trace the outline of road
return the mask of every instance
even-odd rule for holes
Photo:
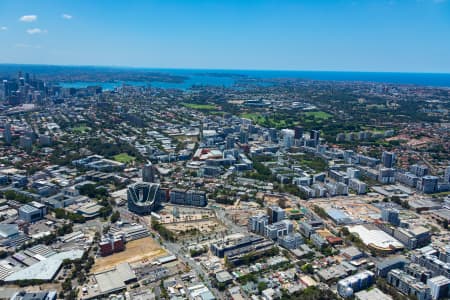
[[[230,233],[244,233],[248,232],[246,227],[240,226],[236,224],[226,217],[226,211],[221,209],[214,209],[214,210],[216,213],[217,219],[223,223]]]

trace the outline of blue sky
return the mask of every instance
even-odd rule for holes
[[[207,1],[171,0],[154,1],[150,0],[52,0],[0,0],[0,63],[16,63],[125,66],[167,68],[322,70],[432,72],[450,72],[450,0],[375,0],[371,1],[327,0],[296,1],[282,0],[211,0]]]

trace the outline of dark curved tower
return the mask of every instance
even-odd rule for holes
[[[158,208],[161,202],[162,198],[163,191],[160,190],[160,185],[156,183],[139,182],[128,186],[127,194],[128,206],[128,210],[138,214],[149,214],[153,211]]]

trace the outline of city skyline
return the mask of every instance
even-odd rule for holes
[[[287,1],[282,4],[272,1],[249,1],[244,3],[237,1],[218,1],[213,3],[204,1],[133,1],[125,3],[96,3],[61,1],[3,1],[0,5],[0,41],[4,46],[0,51],[0,63],[53,65],[135,67],[146,68],[236,70],[288,70],[384,72],[450,73],[450,58],[444,54],[450,52],[450,41],[443,38],[450,27],[449,1],[424,0],[415,1],[324,1],[320,3],[309,1]]]

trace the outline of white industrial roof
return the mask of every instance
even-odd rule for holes
[[[72,251],[61,252],[51,256],[50,257],[32,265],[24,269],[10,275],[4,279],[7,283],[8,282],[19,280],[35,279],[44,280],[51,280],[55,275],[58,271],[64,259],[72,260],[79,259],[83,256],[84,250],[70,250]]]
[[[361,300],[369,300],[373,299],[382,300],[390,300],[394,299],[390,296],[385,294],[380,290],[377,288],[376,288],[369,290],[365,290],[355,293],[356,299]]]
[[[364,244],[368,245],[373,244],[375,247],[380,248],[388,249],[393,247],[396,248],[403,248],[403,244],[402,244],[397,240],[388,234],[383,231],[379,229],[370,229],[363,225],[357,225],[348,228],[351,233],[357,233],[359,237],[363,242]]]

